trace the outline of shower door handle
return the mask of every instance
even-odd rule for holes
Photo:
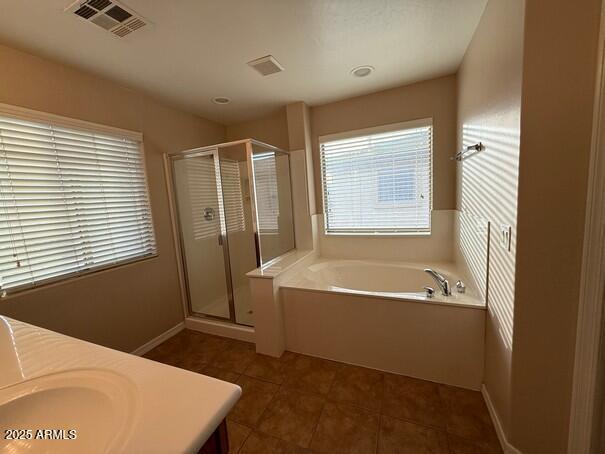
[[[254,234],[255,249],[255,253],[257,265],[257,267],[261,267],[261,259],[260,240],[259,235],[256,231]]]
[[[223,236],[220,232],[218,235],[218,243],[221,247],[223,244]]]

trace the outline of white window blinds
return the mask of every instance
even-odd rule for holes
[[[245,230],[245,221],[239,162],[221,158],[219,164],[221,187],[217,186],[217,170],[215,160],[211,155],[197,158],[183,159],[179,164],[185,172],[187,185],[180,188],[183,204],[182,208],[190,211],[191,222],[187,223],[195,240],[202,240],[210,238],[216,239],[221,231],[221,218],[229,234]],[[224,217],[220,207],[224,208]]]
[[[324,141],[320,145],[324,209],[326,233],[393,233],[430,232],[431,185],[432,126],[427,122],[420,127],[416,121],[412,127],[399,126],[397,130]]]
[[[277,233],[279,229],[279,205],[278,186],[276,165],[277,165],[275,152],[267,152],[253,155],[254,176],[259,228],[259,233]]]
[[[0,115],[0,284],[2,291],[31,287],[49,281],[110,266],[155,254],[156,248],[142,154],[139,142],[135,140],[61,126],[44,122],[28,121]]]
[[[242,183],[240,171],[240,163],[245,166],[245,162],[240,162],[232,160],[220,159],[221,182],[226,220],[227,233],[234,233],[246,230],[242,189],[241,185]]]

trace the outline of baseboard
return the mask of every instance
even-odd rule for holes
[[[198,317],[187,317],[185,320],[185,328],[209,334],[255,343],[255,330],[251,327],[221,322],[221,321]]]
[[[158,345],[185,329],[185,322],[180,322],[180,323],[169,329],[158,336],[152,339],[130,353],[134,355],[141,356],[145,354],[151,350]]]
[[[511,444],[509,443],[505,433],[504,434],[503,428],[491,399],[485,385],[482,385],[481,392],[483,396],[485,401],[491,418],[493,423],[504,454],[523,454]]]

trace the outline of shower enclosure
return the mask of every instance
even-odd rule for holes
[[[289,158],[287,153],[277,148],[252,139],[245,139],[166,155],[172,186],[172,198],[190,315],[209,317],[249,326],[254,326],[250,290],[246,273],[294,248],[294,238]]]

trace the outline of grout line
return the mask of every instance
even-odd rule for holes
[[[388,418],[397,420],[408,423],[425,428],[443,432],[448,433],[446,428],[428,424],[415,420],[403,417],[388,415],[390,414],[381,413],[381,416]]]
[[[379,420],[378,429],[375,446],[375,454],[377,454],[379,453],[380,445],[380,437],[382,426],[382,421],[383,415],[381,414],[379,414]]]
[[[259,416],[255,425],[253,429],[260,432],[259,426],[268,410],[273,403],[276,399],[276,397],[280,394],[281,390],[281,384],[276,391],[272,396],[271,399],[266,406]],[[276,437],[274,438],[279,438],[272,435],[270,435]]]
[[[238,423],[236,421],[232,421],[232,423],[235,423],[240,425],[248,429],[250,429],[250,432],[245,436],[243,441],[241,445],[235,454],[236,454],[240,453],[247,441],[250,437],[251,435],[254,431],[254,429],[244,424]]]
[[[305,449],[311,449],[312,442],[314,438],[318,428],[320,420],[324,413],[327,401],[326,399],[322,404],[322,408],[316,421],[315,422],[314,427],[312,431],[311,436],[309,440],[309,446],[305,447]]]

